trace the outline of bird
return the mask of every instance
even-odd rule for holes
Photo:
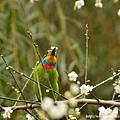
[[[57,100],[58,96],[59,95],[54,92],[39,84],[40,83],[57,92],[59,92],[58,79],[59,75],[58,74],[57,68],[56,70],[57,64],[57,49],[56,47],[52,48],[54,49],[48,50],[47,51],[44,55],[41,61],[35,69],[34,72],[34,80],[38,82],[34,82],[34,89],[36,96],[38,100],[39,101],[40,101],[46,97],[49,97],[53,99],[53,100]]]

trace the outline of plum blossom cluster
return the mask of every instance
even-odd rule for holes
[[[49,98],[50,97],[45,97],[42,102],[41,105],[42,109],[46,112],[47,112],[48,116],[52,119],[59,119],[63,117],[65,115],[66,115],[68,109],[68,105],[64,103],[61,102],[61,103],[55,105],[53,99]]]
[[[74,10],[76,10],[76,8],[79,9],[81,9],[82,5],[83,7],[85,3],[84,4],[84,0],[79,0],[75,2],[74,6]]]
[[[81,92],[81,94],[83,94],[88,95],[88,94],[91,90],[92,92],[93,86],[83,84],[80,88]]]
[[[83,85],[79,87],[78,84],[71,84],[70,87],[70,91],[75,95],[79,93],[79,89],[81,92],[81,94],[85,94],[86,96],[91,90],[92,92],[93,86],[83,84]],[[68,74],[69,80],[72,81],[77,81],[77,79],[78,75],[73,71],[72,72]]]
[[[107,109],[102,106],[103,107],[100,107],[98,108],[100,120],[115,120],[118,114],[118,108],[116,106],[113,110],[109,108],[107,108]]]
[[[79,90],[79,85],[78,84],[73,83],[70,85],[70,91],[68,91],[66,92],[67,94],[65,96],[67,95],[68,98],[71,96],[71,97],[78,94],[81,91]],[[76,72],[73,71],[68,74],[68,76],[70,81],[76,82],[77,81],[77,83],[79,83],[79,81],[77,81],[77,77],[79,76],[76,74]],[[69,95],[68,94],[69,93]],[[68,96],[69,96],[69,97]]]
[[[78,9],[82,9],[80,8],[85,5],[84,0],[79,0],[75,2],[74,6],[74,10]],[[95,3],[95,7],[102,8],[103,6],[102,2],[100,1],[102,0],[96,0]]]
[[[74,10],[78,9],[82,9],[80,8],[85,5],[84,0],[77,0],[74,5]],[[102,0],[95,0],[95,7],[102,8],[103,8],[103,5]],[[117,13],[118,16],[120,16],[120,8]],[[120,0],[114,0],[114,3],[116,3]]]
[[[11,116],[11,113],[13,113],[13,111],[11,107],[4,107],[4,111],[5,110],[3,114],[2,113],[3,118],[7,119],[8,117],[10,120]]]
[[[116,85],[114,88],[116,93],[120,94],[120,85]]]
[[[69,114],[69,120],[78,120],[77,116],[81,115],[80,114],[80,109],[81,108],[77,107],[73,110],[74,112],[74,114]],[[76,115],[76,116],[75,117],[75,115]]]
[[[77,81],[77,79],[78,75],[73,71],[72,72],[68,74],[69,80],[72,81]]]
[[[75,2],[74,6],[74,10],[76,10],[77,7],[77,9],[81,9],[81,7],[85,5],[84,0],[79,0]],[[100,1],[102,0],[96,0],[95,3],[95,7],[102,8],[103,6],[102,2]]]
[[[75,95],[79,93],[80,90],[82,95],[83,94],[88,95],[88,94],[91,90],[92,92],[93,86],[83,84],[83,85],[79,87],[79,85],[77,84],[71,84],[70,86],[70,90],[73,95]],[[72,72],[68,74],[69,80],[72,81],[77,81],[77,79],[78,75],[73,71]]]
[[[117,94],[120,94],[120,80],[116,80],[114,84],[112,85],[114,85],[114,89]]]
[[[102,8],[103,6],[102,2],[100,1],[102,0],[96,0],[95,3],[95,7]]]

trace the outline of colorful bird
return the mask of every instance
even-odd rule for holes
[[[43,57],[41,63],[35,68],[34,73],[34,80],[35,80],[40,83],[50,88],[51,89],[52,89],[57,92],[59,91],[58,82],[58,73],[56,69],[57,63],[56,51],[56,47],[55,46],[52,50],[48,50]],[[40,99],[41,101],[41,97],[43,99],[45,97],[49,97],[55,100],[56,100],[58,96],[57,94],[53,92],[41,85],[36,83],[34,83],[34,87],[36,95],[39,101]]]

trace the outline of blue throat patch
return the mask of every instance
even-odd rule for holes
[[[42,62],[43,65],[46,64],[50,66],[53,66],[55,69],[57,65],[57,63],[52,63],[54,64],[48,63],[43,57]]]

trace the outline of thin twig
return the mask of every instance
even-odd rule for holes
[[[99,99],[91,90],[90,94],[99,102]]]
[[[85,70],[85,85],[87,82],[87,74],[88,64],[87,66],[88,62],[88,38],[89,40],[88,33],[88,24],[86,24],[86,34],[85,32],[86,40],[86,57]]]
[[[117,73],[113,78],[113,76],[108,78],[108,79],[105,80],[95,85],[93,88],[94,89],[104,84],[105,83],[110,82],[108,81],[114,80],[114,78],[120,75],[120,73]],[[76,96],[72,99],[75,99],[80,97],[84,94],[80,94]]]
[[[28,79],[25,84],[23,88],[22,87],[22,92],[23,92],[30,80],[30,79]],[[33,73],[34,69],[30,75],[30,78],[32,77]],[[18,100],[19,100],[21,95],[20,93],[17,99]],[[17,103],[17,100],[14,105],[15,107]],[[38,63],[36,63],[35,68],[37,64]]]
[[[41,57],[40,53],[38,49],[38,45],[36,44],[34,40],[31,32],[29,31],[26,32],[29,34],[29,35],[32,41],[37,54],[39,58],[39,61],[41,61]]]
[[[11,75],[14,81],[18,88],[20,92],[22,97],[23,97],[24,101],[26,104],[27,105],[26,101],[21,89],[18,84],[12,72],[11,73],[11,69],[8,68],[10,68],[7,63],[4,57],[0,51],[0,54],[6,66],[6,67],[9,71],[9,72]],[[31,115],[37,120],[38,120],[38,118],[28,110],[26,109],[25,111]]]
[[[80,110],[87,105],[87,102],[85,103],[81,106],[79,110]]]
[[[12,77],[20,92],[24,100],[25,100],[25,98],[21,90],[21,89],[18,84],[12,72],[11,73],[11,69],[9,69],[9,67],[3,55],[1,53],[1,56],[6,66],[6,69],[8,69],[10,74],[11,74]]]
[[[115,98],[116,92],[114,91],[112,98],[113,101]]]
[[[43,85],[45,84],[39,83],[35,80],[34,79],[29,77],[23,73],[20,72],[14,69],[13,67],[9,66],[9,69],[13,70],[13,72],[17,73],[28,79],[29,79],[34,82],[41,85],[42,86],[50,91],[51,91],[57,94],[62,97],[62,98],[67,99],[65,96],[56,91],[52,89],[47,86]]]
[[[103,84],[108,82],[109,81],[114,79],[114,77],[109,77],[109,78],[105,80],[102,82],[101,82],[96,85],[95,85],[93,89],[97,88],[99,86],[103,85]]]
[[[11,98],[0,96],[0,100],[1,99],[12,101],[15,101],[25,103],[36,104],[40,104],[40,101],[39,103],[34,101],[30,101],[26,100],[27,101],[21,100],[19,100]]]
[[[42,102],[42,93],[40,84],[38,76],[38,71],[35,72],[37,72],[36,75],[37,79],[36,77],[38,83],[39,84],[37,84],[40,97],[40,101]]]

